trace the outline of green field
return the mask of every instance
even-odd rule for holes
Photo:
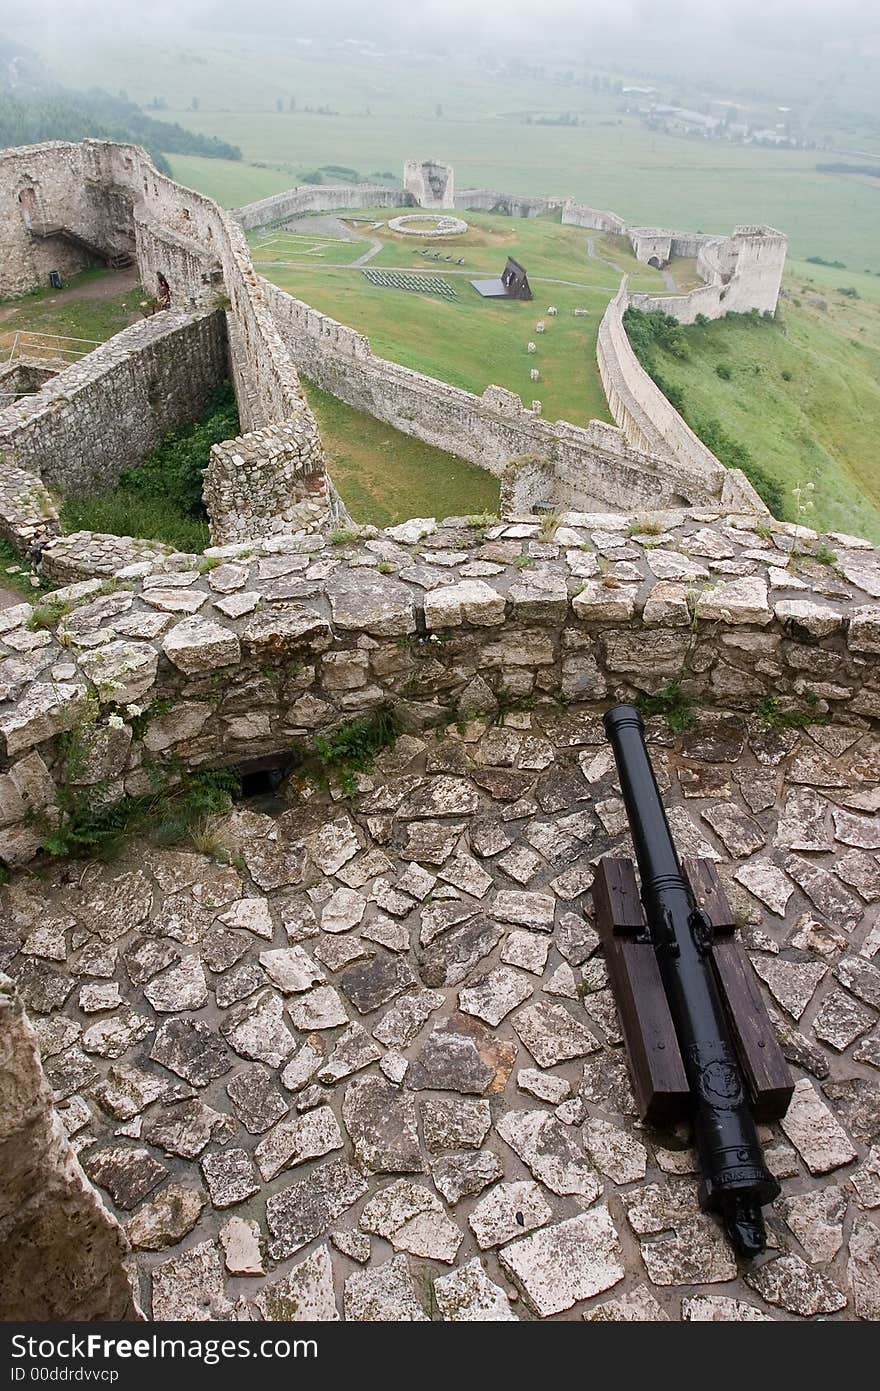
[[[301,235],[251,233],[250,240],[256,268],[276,284],[325,313],[369,336],[374,353],[477,394],[493,383],[517,393],[525,405],[540,399],[544,416],[584,425],[592,418],[611,421],[596,362],[596,336],[601,315],[626,272],[634,289],[663,290],[662,274],[637,262],[624,238],[597,235],[545,218],[529,220],[468,213],[469,232],[425,245],[381,228],[360,233],[384,243],[380,252],[368,261],[371,268],[391,267],[442,276],[457,290],[455,300],[370,284],[359,268],[333,268],[341,252],[346,263],[369,248],[370,242],[320,242]],[[530,302],[482,299],[470,284],[470,278],[499,276],[509,254],[526,266],[535,298]],[[363,221],[394,217],[396,209],[362,213],[347,225],[357,230]],[[693,262],[681,261],[677,267],[682,289],[692,274]],[[324,254],[303,260],[302,247],[323,245]],[[434,253],[452,257],[452,263],[433,260]],[[587,317],[574,317],[576,306],[588,309]],[[536,384],[530,380],[532,367],[542,374]],[[554,318],[545,312],[552,303],[560,311]],[[537,353],[527,353],[527,342],[535,341]],[[544,333],[535,332],[539,320],[545,323]]]
[[[485,471],[399,432],[370,416],[354,410],[328,394],[304,382],[307,397],[319,425],[331,477],[356,522],[387,526],[415,517],[498,513],[499,487],[497,479]]]
[[[174,177],[230,206],[240,206],[243,182],[257,186],[250,200],[293,186],[306,171],[341,158],[361,169],[398,169],[412,152],[439,149],[454,166],[457,188],[489,187],[508,192],[572,196],[597,207],[610,208],[630,223],[727,233],[738,223],[765,222],[784,231],[797,258],[815,254],[880,271],[877,227],[880,180],[816,172],[817,153],[730,146],[649,132],[629,116],[609,124],[553,129],[497,121],[364,120],[297,115],[177,112],[173,116],[208,134],[238,139],[248,160],[282,161],[296,150],[296,162],[282,169],[256,169],[188,156],[170,156]]]
[[[876,465],[880,427],[880,280],[809,266],[823,276],[787,277],[777,320],[751,322],[741,316],[683,330],[691,354],[687,362],[658,350],[656,364],[665,381],[681,390],[688,415],[712,418],[749,450],[754,460],[780,484],[785,496],[785,516],[819,530],[846,531],[880,542],[880,474]],[[793,489],[812,481],[812,510],[802,515]],[[838,284],[858,288],[860,299],[850,298],[829,287],[828,276]]]

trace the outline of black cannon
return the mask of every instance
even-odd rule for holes
[[[645,1118],[662,1121],[690,1115],[702,1171],[701,1206],[720,1215],[736,1249],[749,1258],[766,1247],[761,1207],[777,1196],[780,1186],[767,1169],[756,1130],[754,1112],[764,1119],[784,1114],[793,1086],[745,957],[733,939],[734,921],[715,872],[708,861],[679,862],[645,743],[641,715],[633,705],[617,705],[604,714],[605,731],[613,749],[639,871],[640,905],[630,861],[602,860],[594,889],[598,920],[621,1015],[640,1108]]]

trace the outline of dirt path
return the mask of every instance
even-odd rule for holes
[[[89,299],[110,299],[133,288],[139,283],[137,267],[133,266],[58,292],[54,295],[37,301],[41,305],[57,305],[76,300]],[[26,297],[0,308],[0,323],[20,313],[26,305]]]

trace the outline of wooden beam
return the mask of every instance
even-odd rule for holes
[[[711,920],[717,934],[713,947],[714,968],[736,1048],[750,1092],[753,1113],[757,1121],[779,1120],[786,1112],[793,1092],[794,1082],[773,1029],[750,961],[734,934],[734,916],[713,862],[704,860],[684,860],[683,868],[697,902]]]
[[[653,1124],[667,1124],[689,1114],[690,1095],[679,1048],[652,944],[635,940],[646,928],[633,863],[624,859],[603,858],[597,868],[593,888],[596,919],[625,1040],[636,1102],[641,1118]]]

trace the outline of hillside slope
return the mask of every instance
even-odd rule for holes
[[[830,274],[788,276],[776,320],[738,316],[681,330],[687,358],[656,344],[652,349],[654,372],[692,425],[713,449],[718,426],[725,437],[746,449],[756,465],[781,489],[783,517],[823,530],[845,531],[880,541],[880,281],[845,269]],[[795,487],[813,483],[811,511],[799,514]],[[841,293],[840,288],[856,291],[856,296]]]

